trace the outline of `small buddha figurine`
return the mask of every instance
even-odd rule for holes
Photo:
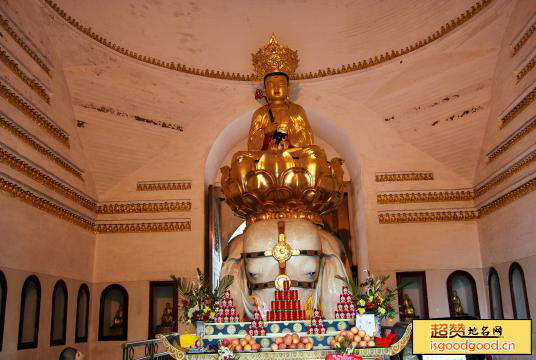
[[[161,326],[172,326],[173,324],[173,313],[172,309],[171,304],[170,302],[167,302],[164,309],[163,314],[161,318]]]
[[[411,300],[408,295],[409,294],[405,294],[403,295],[402,306],[401,315],[405,320],[415,318],[415,310]]]
[[[456,291],[453,291],[451,299],[455,315],[458,316],[458,315],[462,315],[464,314],[464,310],[459,297],[458,296]]]
[[[112,323],[112,328],[119,328],[123,326],[123,308],[121,304],[117,310]]]

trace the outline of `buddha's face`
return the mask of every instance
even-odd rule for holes
[[[266,97],[271,101],[285,100],[288,95],[288,81],[286,77],[282,75],[274,75],[266,78],[264,82],[265,88]]]

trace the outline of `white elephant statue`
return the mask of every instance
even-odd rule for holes
[[[247,315],[251,320],[253,311],[258,307],[264,318],[274,299],[274,280],[280,273],[279,263],[273,256],[260,255],[272,249],[277,242],[279,234],[278,223],[283,221],[285,239],[292,249],[300,250],[302,254],[292,256],[286,263],[286,274],[294,282],[302,308],[306,310],[309,319],[310,312],[320,304],[324,318],[333,318],[343,283],[334,277],[338,275],[346,277],[348,264],[344,265],[342,259],[348,259],[344,254],[344,248],[338,239],[307,220],[299,219],[287,219],[283,220],[265,220],[248,225],[244,233],[233,240],[230,245],[229,254],[222,267],[221,276],[228,275],[233,275],[235,280],[230,289],[240,315]],[[247,254],[256,254],[254,257]]]

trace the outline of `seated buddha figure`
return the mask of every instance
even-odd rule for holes
[[[314,135],[303,107],[288,100],[289,88],[289,76],[283,72],[270,72],[264,76],[265,95],[268,103],[255,111],[252,118],[248,136],[248,150],[235,153],[232,162],[236,165],[235,169],[243,175],[254,169],[264,169],[274,175],[276,180],[285,170],[296,166],[307,170],[310,177],[309,181],[314,185],[323,174],[332,174],[324,149],[314,144]]]
[[[306,115],[304,109],[299,105],[288,100],[289,88],[289,78],[287,74],[283,72],[270,72],[264,78],[264,82],[265,94],[268,104],[256,110],[253,115],[248,137],[248,151],[271,150],[279,150],[303,148],[314,144],[314,136]]]

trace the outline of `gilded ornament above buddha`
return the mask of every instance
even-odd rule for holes
[[[343,160],[337,157],[328,162],[324,149],[314,144],[314,136],[305,111],[301,106],[290,101],[289,96],[290,74],[294,73],[298,64],[297,52],[282,46],[273,35],[268,44],[253,55],[253,65],[258,75],[263,81],[266,104],[255,111],[252,117],[248,138],[248,149],[234,154],[231,165],[222,167],[221,184],[228,203],[236,214],[247,219],[249,224],[258,220],[292,218],[309,220],[317,224],[322,224],[321,215],[336,209],[343,196]]]

